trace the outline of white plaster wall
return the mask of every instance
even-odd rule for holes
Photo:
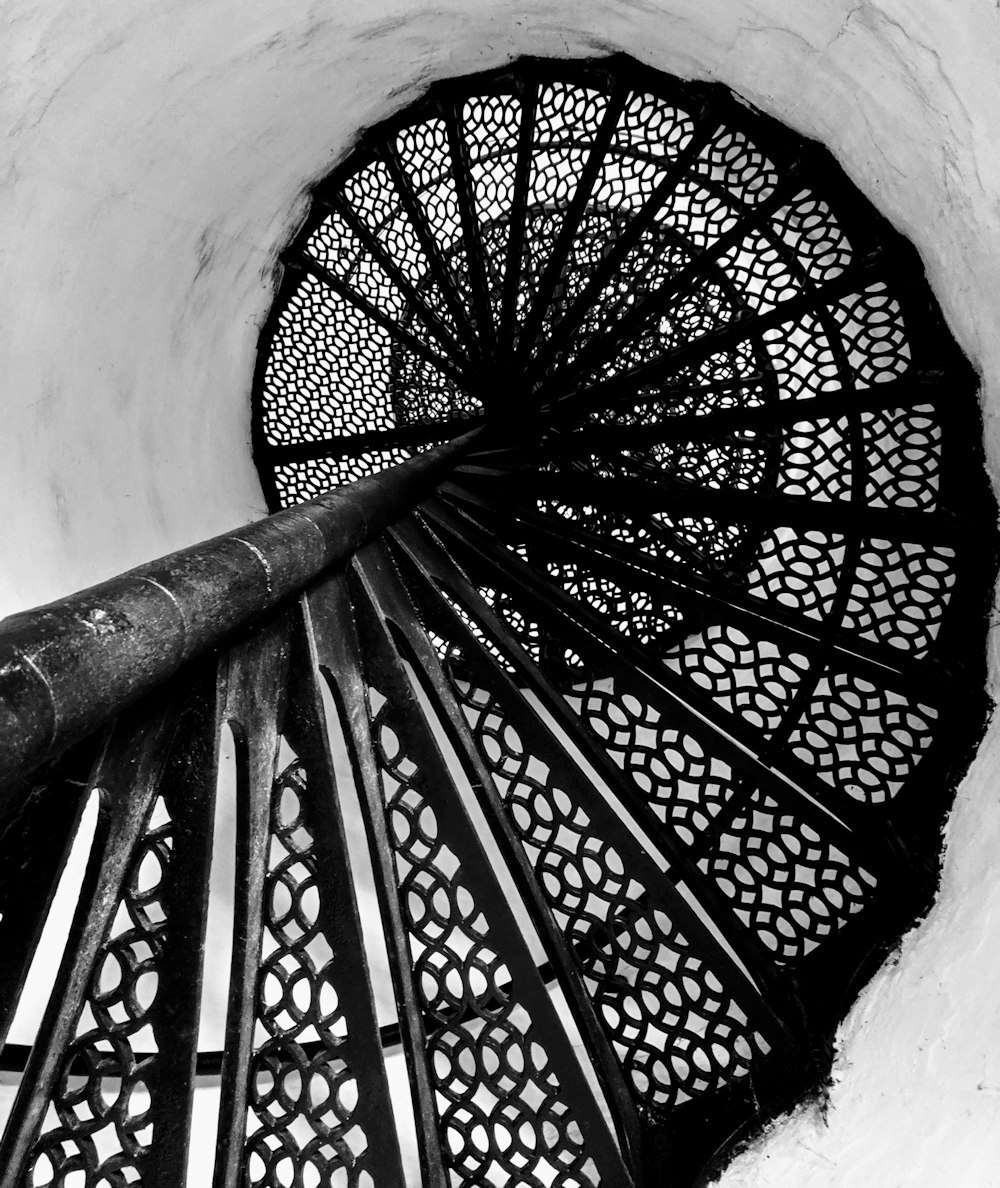
[[[346,151],[356,130],[409,100],[429,79],[498,65],[516,53],[582,54],[621,49],[675,74],[725,80],[757,105],[829,145],[860,184],[917,243],[954,330],[983,373],[990,459],[1000,464],[997,400],[1000,375],[1000,237],[998,231],[1000,8],[991,0],[455,0],[161,0],[157,5],[104,0],[7,0],[0,10],[0,107],[5,140],[0,149],[0,367],[5,431],[0,438],[0,614],[60,595],[264,512],[248,449],[248,390],[258,327],[270,302],[273,260],[300,212],[302,190]],[[776,1128],[724,1174],[726,1188],[1000,1186],[1000,811],[994,793],[1000,749],[993,734],[962,788],[948,832],[948,851],[940,905],[905,942],[899,962],[877,976],[842,1029],[837,1077],[826,1122],[812,1109]]]

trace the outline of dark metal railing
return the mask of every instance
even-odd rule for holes
[[[318,699],[319,658],[305,655],[310,603],[295,596],[343,583],[343,571],[365,546],[436,490],[483,433],[479,428],[388,470],[147,564],[52,604],[12,615],[0,624],[0,715],[0,849],[5,857],[0,882],[0,1045],[7,1035],[86,801],[99,791],[98,821],[85,879],[47,1010],[34,1045],[4,1044],[4,1067],[24,1074],[0,1147],[0,1186],[10,1188],[49,1170],[99,1176],[117,1161],[143,1168],[143,1182],[179,1188],[185,1176],[195,1075],[220,1074],[227,1088],[219,1123],[216,1184],[231,1185],[242,1176],[262,936],[281,936],[266,907],[268,837],[280,837],[281,774],[275,771],[279,738],[292,739],[311,784],[326,782],[327,804],[300,806],[294,834],[307,825],[316,836],[312,851],[324,854],[322,926],[326,936],[351,936],[340,966],[339,996],[351,1009],[353,1046],[344,1048],[371,1101],[364,1132],[380,1147],[366,1162],[382,1182],[400,1183],[399,1160],[379,1052],[402,1038],[400,1024],[376,1025],[340,819],[335,778]],[[208,902],[208,873],[221,729],[226,723],[238,739],[239,867],[229,1018],[224,1051],[198,1052],[196,1038]],[[332,1060],[329,1034],[297,1046],[301,1060],[321,1069]],[[147,1146],[133,1138],[128,1109],[153,1118],[159,1141]],[[117,1084],[123,1114],[109,1127],[102,1093]],[[97,1120],[78,1121],[76,1083],[84,1086]],[[155,974],[153,1003],[138,1000],[143,968]],[[95,1030],[81,1032],[78,1020],[86,1009],[96,1013]],[[140,1112],[127,1101],[148,1088],[153,1097]],[[62,1124],[46,1130],[44,1112],[54,1106]],[[107,962],[116,962],[119,986],[107,987]],[[406,998],[411,1028],[417,1016],[413,994]],[[115,915],[125,909],[132,926],[123,931]],[[254,838],[245,834],[247,815],[256,822]],[[167,823],[153,824],[157,804]]]
[[[109,721],[117,713],[170,678],[184,664],[225,642],[242,628],[296,594],[323,572],[347,562],[361,547],[420,501],[474,444],[475,430],[384,472],[165,557],[46,606],[14,614],[0,622],[0,778],[15,781]]]

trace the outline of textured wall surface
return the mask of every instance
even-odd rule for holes
[[[286,0],[163,0],[156,6],[126,6],[107,0],[8,0],[3,9],[0,175],[0,351],[3,397],[0,614],[43,601],[259,515],[264,509],[249,455],[249,385],[258,328],[270,301],[275,256],[301,213],[303,190],[347,151],[356,132],[410,99],[431,79],[496,66],[517,53],[588,55],[622,49],[670,73],[725,81],[763,109],[830,146],[856,181],[917,244],[955,333],[982,372],[990,463],[999,465],[1000,263],[1000,155],[996,150],[1000,8],[991,0],[814,0],[806,5],[767,0]],[[828,1115],[807,1108],[742,1154],[722,1180],[730,1188],[1000,1185],[1000,813],[995,794],[1000,739],[991,736],[962,788],[952,820],[940,903],[867,990],[844,1025]]]

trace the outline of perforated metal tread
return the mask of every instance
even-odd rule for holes
[[[915,254],[822,150],[757,113],[721,87],[682,83],[620,59],[588,63],[526,61],[500,72],[439,85],[416,107],[368,133],[348,160],[316,188],[309,219],[284,257],[285,277],[262,343],[255,398],[255,458],[274,507],[296,503],[484,422],[484,442],[442,491],[390,536],[383,566],[411,599],[409,627],[431,644],[510,839],[559,933],[654,1164],[664,1150],[682,1184],[735,1132],[784,1107],[824,1074],[834,1027],[860,984],[933,896],[943,813],[985,719],[982,648],[995,553],[994,507],[982,474],[976,377],[947,331]],[[450,901],[442,929],[460,919],[459,892],[438,872]],[[591,1183],[575,1164],[556,1183]]]

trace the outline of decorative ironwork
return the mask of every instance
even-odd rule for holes
[[[253,445],[273,517],[0,625],[4,787],[0,807],[0,1026],[5,1036],[86,802],[100,801],[87,874],[50,1003],[31,1053],[8,1044],[4,1060],[25,1074],[0,1147],[0,1186],[183,1184],[197,1071],[222,1074],[214,1185],[401,1186],[414,1159],[426,1186],[693,1184],[743,1136],[823,1082],[835,1028],[856,989],[933,897],[942,818],[985,719],[982,646],[995,562],[994,510],[980,463],[975,377],[947,332],[913,253],[823,153],[717,87],[685,84],[614,58],[592,63],[533,62],[435,87],[416,107],[368,133],[352,157],[316,189],[261,344]],[[224,1052],[196,1052],[221,730],[236,739],[236,908]],[[381,943],[398,1016],[380,1020],[368,971]],[[381,924],[361,918],[358,864],[368,867]],[[343,812],[360,811],[368,838],[364,855],[348,844]],[[408,1093],[417,1151],[405,1152],[395,1116]],[[401,1045],[408,1084],[392,1086],[382,1049]]]
[[[850,980],[872,966],[905,915],[926,905],[933,881],[933,831],[946,803],[944,788],[978,732],[982,602],[993,562],[973,539],[993,539],[984,487],[960,462],[976,435],[975,378],[945,330],[913,254],[818,146],[795,137],[720,88],[678,83],[624,61],[590,64],[536,62],[434,89],[423,103],[366,135],[359,150],[318,188],[312,212],[286,259],[290,267],[264,341],[258,375],[256,459],[276,506],[484,420],[490,433],[395,553],[471,728],[476,746],[643,1114],[652,1126],[686,1133],[684,1101],[727,1090],[719,1131],[768,1104],[733,1106],[741,1078],[784,1059],[814,1079]],[[628,975],[620,946],[640,952],[627,921],[655,890],[616,879],[608,861],[635,873],[636,834],[606,817],[593,835],[594,792],[520,692],[530,687],[604,775],[650,841],[684,864],[684,885],[758,979],[768,969],[767,1001],[786,1024],[778,1037],[749,1022],[760,1009],[696,919],[677,926],[674,901],[640,913],[648,949]],[[310,338],[300,335],[303,301],[327,302]],[[700,1042],[678,1021],[699,1000]],[[707,1041],[719,1017],[730,1038]],[[691,958],[703,972],[691,979],[680,972]],[[352,360],[367,351],[362,386]]]

